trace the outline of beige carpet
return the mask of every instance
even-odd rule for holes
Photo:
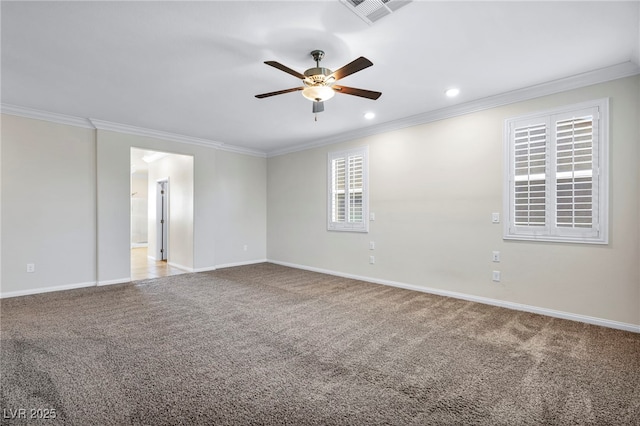
[[[123,285],[78,290],[1,300],[1,392],[2,424],[124,425],[129,424],[286,425],[534,425],[551,424],[640,425],[640,335],[631,333],[293,269],[270,264],[259,264],[204,273],[183,275]],[[56,418],[48,421],[18,418],[19,409],[24,409],[27,417],[53,410]]]

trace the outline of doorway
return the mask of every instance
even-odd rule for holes
[[[131,148],[131,279],[136,280],[154,278],[185,273],[193,270],[193,160],[192,156],[135,148]]]

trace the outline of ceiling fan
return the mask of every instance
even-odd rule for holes
[[[320,50],[313,50],[310,54],[316,62],[316,67],[308,69],[302,74],[275,61],[265,61],[264,63],[296,77],[302,80],[303,86],[272,92],[256,95],[259,99],[292,92],[301,91],[303,96],[313,102],[312,113],[318,113],[324,111],[324,106],[323,102],[331,98],[337,93],[341,93],[376,100],[381,96],[381,92],[367,90],[338,85],[334,84],[336,81],[369,67],[374,64],[364,57],[360,57],[339,69],[335,71],[320,66],[320,62],[324,56],[324,51]]]

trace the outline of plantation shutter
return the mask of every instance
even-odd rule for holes
[[[598,211],[597,206],[598,170],[595,166],[597,162],[597,121],[598,111],[594,108],[554,116],[555,130],[555,224],[558,234],[577,235],[587,236],[596,234],[598,230]]]
[[[547,154],[547,123],[543,122],[517,127],[513,130],[514,138],[514,156],[513,160],[514,168],[514,192],[513,197],[515,201],[514,210],[514,226],[521,226],[544,227],[546,223],[546,176]]]
[[[348,157],[349,165],[349,184],[348,188],[349,194],[349,222],[355,223],[359,223],[363,222],[363,157],[359,155]]]
[[[606,223],[607,207],[606,162],[608,150],[606,145],[608,105],[607,99],[599,101],[572,106],[540,114],[506,120],[505,157],[508,166],[505,183],[508,195],[505,199],[505,213],[508,217],[505,226],[505,238],[559,241],[607,243]]]
[[[329,153],[329,199],[328,226],[329,230],[368,231],[367,214],[367,197],[366,178],[367,168],[366,164],[368,151],[366,147],[352,150],[333,153]]]
[[[332,200],[333,204],[332,209],[332,222],[345,222],[346,218],[346,175],[345,158],[338,158],[333,161],[333,171],[332,173],[334,177],[333,194]]]

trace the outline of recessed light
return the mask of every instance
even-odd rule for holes
[[[371,112],[368,112],[364,114],[364,118],[368,120],[370,120],[374,118],[375,117],[375,113]]]
[[[450,97],[454,97],[458,95],[460,92],[461,91],[457,88],[451,88],[445,91],[446,96]]]

